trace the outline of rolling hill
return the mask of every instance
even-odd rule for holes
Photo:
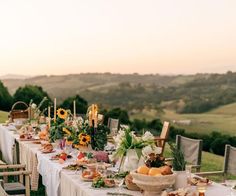
[[[128,74],[94,73],[87,73],[83,74],[76,74],[56,76],[39,76],[30,78],[22,79],[2,79],[2,81],[12,95],[16,90],[18,88],[27,84],[38,85],[43,87],[43,89],[47,91],[52,98],[56,96],[60,102],[67,97],[72,96],[76,94],[80,94],[90,101],[93,101],[88,94],[89,92],[93,92],[92,98],[94,98],[94,93],[99,92],[106,92],[122,83],[126,84],[128,83],[132,85],[142,84],[144,86],[149,86],[153,85],[161,87],[162,86],[177,86],[193,80],[197,78],[207,77],[207,74],[192,75],[186,76],[181,75],[173,76],[164,76],[156,74],[150,75]]]

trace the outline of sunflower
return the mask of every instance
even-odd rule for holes
[[[84,146],[88,145],[89,141],[90,143],[91,137],[90,136],[84,133],[80,133],[79,136],[79,143]]]
[[[69,135],[71,135],[71,133],[67,128],[63,127],[62,131],[63,129],[63,133],[64,132]]]
[[[67,111],[61,108],[60,107],[57,111],[57,113],[58,117],[62,119],[66,119],[68,114]]]

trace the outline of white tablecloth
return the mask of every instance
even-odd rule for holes
[[[15,132],[8,130],[14,127],[7,127],[0,125],[0,146],[4,159],[8,163],[12,163],[13,160],[12,147],[17,139],[20,145],[24,150],[20,156],[22,161],[27,165],[27,168],[32,168],[32,161],[29,160],[31,156],[37,158],[38,166],[37,165],[38,172],[42,175],[43,183],[46,187],[47,192],[47,196],[103,196],[107,195],[107,192],[117,192],[117,189],[103,189],[99,190],[91,188],[91,182],[83,182],[80,178],[80,174],[72,171],[63,170],[62,168],[74,161],[69,159],[63,164],[59,164],[58,161],[54,161],[50,160],[53,154],[42,154],[39,150],[40,145],[33,144],[32,142],[19,141],[19,136],[13,133]],[[214,183],[208,187],[206,192],[206,196],[225,196],[229,194],[229,188],[217,183]],[[122,191],[132,195],[137,196],[142,194],[139,192],[135,192],[124,189]],[[25,153],[32,155],[30,156],[25,155]],[[56,154],[60,151],[56,151],[54,154]]]
[[[14,126],[9,126],[7,127],[0,124],[0,150],[1,150],[4,161],[9,164],[13,164],[13,145],[15,144],[15,140],[16,136],[14,132],[14,130],[16,130]]]

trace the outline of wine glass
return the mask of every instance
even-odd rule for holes
[[[227,187],[230,187],[230,192],[229,196],[234,196],[235,195],[233,191],[235,186],[236,186],[236,180],[225,180],[225,183]]]
[[[192,165],[186,165],[185,169],[187,178],[187,183],[190,187],[191,185],[191,177]]]
[[[115,177],[114,180],[116,186],[118,186],[118,192],[121,193],[121,188],[124,182],[124,178],[120,177]]]
[[[106,174],[106,168],[103,162],[97,162],[96,167],[96,171],[100,173],[102,177],[103,175],[105,178]]]

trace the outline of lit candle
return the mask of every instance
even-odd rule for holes
[[[73,109],[74,115],[74,119],[76,119],[76,101],[74,99],[73,104]]]
[[[56,98],[54,98],[54,122],[56,122],[56,111],[57,113],[56,104]]]

